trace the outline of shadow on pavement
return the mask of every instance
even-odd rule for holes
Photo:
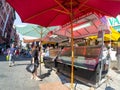
[[[112,70],[113,70],[117,73],[120,74],[120,70],[119,70],[115,67],[113,67]]]
[[[109,86],[104,89],[106,90],[115,90],[115,89]]]
[[[60,80],[63,85],[67,83],[70,83],[70,77],[65,75],[60,72],[57,72],[55,71]],[[42,79],[43,79],[50,76],[52,71],[53,71],[55,70],[51,69],[46,72],[48,73],[45,73],[40,76],[38,76]],[[74,85],[74,90],[78,90],[76,89],[78,82],[80,84],[84,84],[80,82],[76,80],[75,80],[75,85],[74,83],[75,87]]]
[[[70,75],[67,75],[56,69],[55,68],[55,62],[50,60],[49,58],[49,60],[45,60],[43,61],[45,65],[44,64],[45,68],[49,68],[51,70],[49,71],[44,75],[43,74],[43,78],[48,77],[50,75],[52,74],[50,74],[52,70],[56,72],[57,75],[61,81],[62,84],[71,83],[70,80]],[[85,85],[85,84],[77,80],[73,80],[75,81],[74,86],[75,84],[74,89],[74,90],[78,90],[76,88],[78,84],[82,84]],[[68,72],[68,74],[69,74],[69,73]],[[41,76],[41,78],[42,78],[42,77]]]
[[[48,77],[51,75],[52,69],[50,70],[48,70],[47,73],[45,73],[39,76],[41,79],[45,79],[43,78]]]
[[[20,56],[16,58],[15,61],[30,61],[32,59],[30,57],[26,57]],[[6,56],[7,55],[0,55],[0,63],[2,61],[6,61],[7,63]]]
[[[16,64],[13,66],[19,66],[24,65],[28,65],[28,63],[23,63],[25,64]]]

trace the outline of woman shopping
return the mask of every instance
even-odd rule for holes
[[[36,66],[34,73],[33,71],[31,79],[40,80],[41,80],[37,75],[37,70],[39,66],[39,59],[38,61],[39,53],[39,47],[37,46],[33,46],[32,51],[32,59],[31,63],[35,65],[35,68]]]

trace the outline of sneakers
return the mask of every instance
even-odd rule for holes
[[[14,64],[16,63],[12,63],[12,66],[16,65]]]
[[[15,65],[14,63],[10,64],[9,63],[9,67],[11,67]]]
[[[36,76],[35,80],[40,81],[41,81],[43,80],[39,78],[37,77]]]
[[[9,67],[12,67],[12,65],[9,65]]]
[[[42,79],[39,79],[41,78],[31,76],[31,79],[33,79],[37,81],[42,81]]]
[[[34,79],[33,75],[32,77],[31,75],[31,79]]]

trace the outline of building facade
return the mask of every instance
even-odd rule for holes
[[[3,43],[5,47],[5,45],[9,45],[13,42],[15,42],[16,35],[16,31],[15,28],[13,28],[14,21],[16,17],[15,16],[15,12],[13,8],[5,1],[7,0],[0,0],[0,45],[3,45]]]

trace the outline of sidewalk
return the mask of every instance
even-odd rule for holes
[[[41,75],[40,77],[44,80],[42,81],[38,81],[32,80],[30,79],[31,75],[30,73],[26,71],[26,65],[30,63],[30,59],[26,58],[21,58],[15,62],[15,66],[11,67],[8,66],[8,62],[4,59],[6,58],[2,56],[0,56],[0,90],[45,90],[43,89],[42,88],[44,88],[49,86],[53,87],[58,85],[56,85],[57,82],[59,86],[60,84],[58,83],[63,83],[60,85],[67,85],[65,86],[70,87],[70,79],[67,77],[59,73],[57,73],[53,70],[45,68],[43,63],[41,66],[42,66],[42,70]],[[111,77],[110,78],[107,82],[104,83],[98,88],[94,90],[120,90],[120,72],[115,71],[111,70],[110,70],[109,74],[107,74]],[[90,90],[90,87],[85,85],[81,83],[76,81],[74,85],[75,86],[75,90]],[[61,88],[57,89],[55,90],[64,90]],[[49,88],[47,89],[46,90],[53,90]],[[107,83],[107,87],[106,85]],[[41,87],[41,89],[39,88]],[[40,69],[39,70],[40,72]]]
[[[57,74],[53,71],[50,69],[46,69],[44,66],[44,64],[40,65],[42,66],[42,70],[41,75],[40,77],[44,80],[43,81],[39,81],[33,80],[30,79],[31,75],[30,73],[26,71],[26,65],[30,63],[30,59],[26,58],[21,58],[21,57],[15,61],[15,66],[11,67],[9,67],[8,63],[9,62],[5,60],[5,56],[0,56],[0,73],[1,71],[0,76],[0,90],[2,90],[45,90],[41,88],[41,89],[40,88],[40,84],[41,86],[46,85],[51,83],[57,83],[55,82],[61,83],[61,79],[58,74]],[[63,84],[59,84],[57,85],[61,85]],[[52,90],[50,89],[48,88],[48,90]],[[54,87],[54,84],[53,85],[52,87]],[[40,69],[37,70],[40,71]],[[38,75],[40,73],[39,71]],[[59,89],[61,90],[63,88]]]
[[[25,68],[27,67],[25,66],[29,63],[28,59],[27,61],[23,59],[24,60],[18,61],[15,62],[16,65],[12,67],[9,67],[8,63],[9,62],[5,61],[5,57],[1,56],[0,57],[0,90],[39,90],[39,81],[35,81],[30,79],[31,74],[27,72]]]

